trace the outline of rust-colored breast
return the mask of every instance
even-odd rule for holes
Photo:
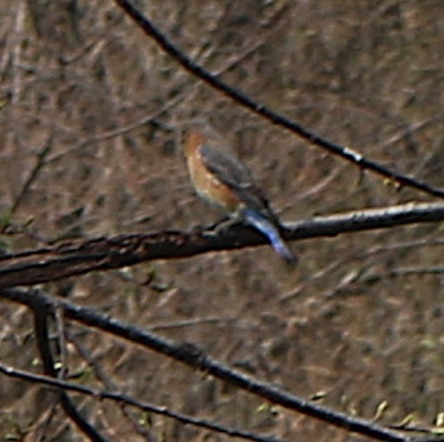
[[[199,195],[212,204],[229,213],[234,212],[239,208],[241,202],[235,191],[220,181],[217,176],[210,172],[205,165],[199,149],[204,141],[202,136],[196,133],[190,133],[186,139],[184,148],[186,157],[191,179],[194,186]]]

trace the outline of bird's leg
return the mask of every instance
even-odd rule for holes
[[[193,227],[191,231],[199,233],[202,232],[212,232],[216,234],[220,231],[225,229],[231,225],[234,224],[232,218],[228,217],[225,217],[211,224],[206,224],[198,225]]]
[[[228,216],[223,218],[216,223],[211,227],[215,234],[216,234],[220,233],[228,229],[234,225],[241,224],[243,223],[240,219],[230,216]]]

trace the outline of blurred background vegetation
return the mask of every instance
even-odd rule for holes
[[[142,34],[111,0],[19,0],[0,3],[0,214],[4,225],[24,226],[19,233],[0,236],[3,246],[13,250],[31,249],[49,242],[122,233],[185,229],[219,219],[193,193],[174,132],[165,129],[190,116],[206,115],[256,174],[282,220],[308,219],[312,216],[431,199],[415,191],[398,188],[339,160],[256,117],[190,76]],[[303,397],[322,396],[321,403],[342,411],[386,423],[398,423],[410,415],[414,423],[430,427],[444,410],[444,325],[441,226],[423,225],[310,240],[293,244],[301,260],[296,271],[288,271],[269,247],[211,254],[183,260],[148,263],[120,271],[91,274],[43,286],[46,291],[154,331],[175,340],[193,342],[221,361]],[[249,95],[326,137],[403,173],[410,174],[438,187],[444,187],[444,57],[444,26],[442,0],[321,0],[315,1],[141,0],[136,3],[176,44],[197,61]],[[218,422],[290,440],[331,441],[357,440],[343,432],[272,406],[157,355],[76,326],[70,326],[67,354],[70,373],[89,385],[102,386],[79,351],[80,346],[97,362],[115,388],[138,398]],[[59,409],[52,409],[54,397],[40,387],[1,378],[0,434],[27,440],[84,440]],[[0,304],[0,357],[5,363],[40,372],[29,312],[6,303]],[[126,416],[105,402],[79,399],[79,403],[96,426],[111,440],[144,440]],[[135,415],[138,422],[149,427],[158,440],[226,440],[160,417]]]

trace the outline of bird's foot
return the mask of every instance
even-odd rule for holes
[[[205,232],[208,233],[212,233],[216,234],[234,224],[232,219],[228,217],[226,217],[211,224],[204,224],[195,226],[192,228],[192,232],[201,233]]]

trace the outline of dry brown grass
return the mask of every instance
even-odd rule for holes
[[[28,224],[27,233],[0,237],[8,249],[21,250],[40,246],[43,240],[184,228],[218,219],[193,194],[182,159],[172,134],[146,123],[108,138],[110,132],[128,127],[166,107],[157,119],[168,124],[195,115],[207,114],[256,173],[282,219],[291,220],[354,209],[383,206],[428,198],[407,188],[399,191],[372,175],[363,173],[255,117],[189,76],[138,31],[111,0],[18,1],[0,3],[0,94],[6,99],[0,112],[0,208],[4,217],[16,224]],[[301,263],[295,272],[288,272],[269,247],[207,255],[181,261],[149,263],[120,271],[93,274],[44,286],[45,290],[143,327],[172,326],[157,331],[171,339],[191,341],[228,365],[246,367],[254,375],[305,397],[324,391],[323,404],[370,419],[385,400],[389,406],[380,419],[394,424],[413,412],[417,423],[430,425],[443,409],[444,361],[441,348],[444,330],[441,275],[387,276],[390,271],[406,267],[428,268],[442,263],[442,247],[432,244],[442,235],[438,224],[340,236],[335,239],[316,239],[296,244]],[[160,2],[141,1],[144,11],[183,49],[212,71],[224,70],[223,79],[327,137],[391,167],[440,187],[444,186],[443,65],[444,25],[441,0],[403,1],[381,0],[293,2],[284,17],[272,18],[280,2],[245,0],[241,2],[164,0]],[[333,441],[352,440],[349,435],[303,417],[264,405],[261,401],[160,357],[82,328],[69,327],[119,389],[141,399],[227,424],[294,440]],[[0,432],[4,437],[32,430],[26,440],[36,440],[52,409],[53,397],[37,386],[1,379]],[[37,355],[29,315],[24,308],[1,303],[0,357],[3,362],[33,371]],[[82,399],[91,419],[110,440],[143,440],[115,406]],[[152,432],[161,440],[226,440],[152,415]],[[83,440],[75,428],[69,426],[58,409],[45,431],[49,440]],[[43,167],[12,215],[8,215],[48,139],[51,146]],[[99,385],[72,344],[68,347],[69,372],[83,372],[83,381]],[[356,271],[363,275],[351,284],[343,282]],[[140,285],[152,273],[156,284]],[[195,319],[194,325],[180,326],[181,320]],[[379,275],[371,284],[364,277],[368,274]],[[245,57],[241,56],[255,44],[257,48]],[[409,247],[411,240],[424,243]]]

